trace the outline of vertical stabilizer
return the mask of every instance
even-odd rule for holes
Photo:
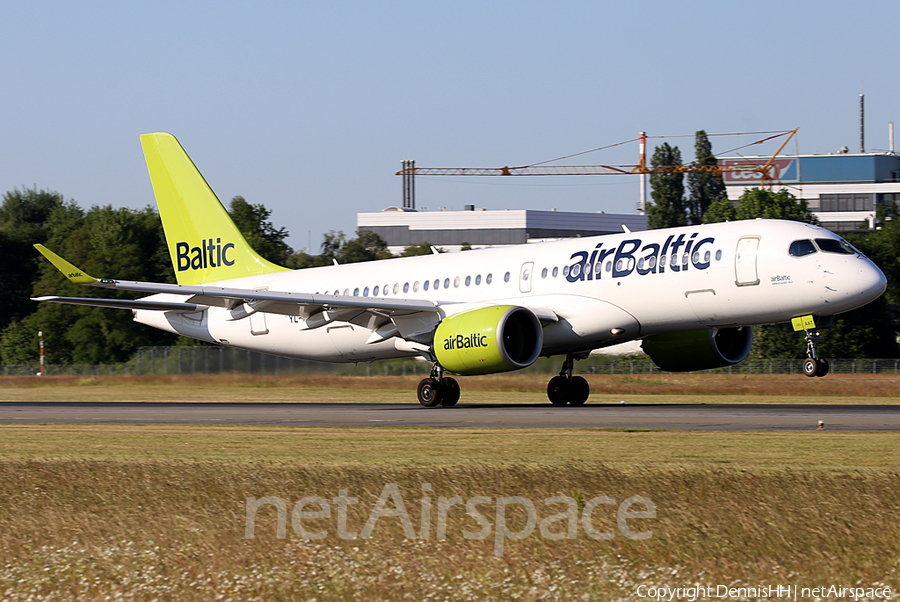
[[[141,135],[141,142],[178,284],[192,285],[221,280],[281,271],[285,269],[262,258],[251,248],[233,222],[223,206],[174,136],[165,132]]]

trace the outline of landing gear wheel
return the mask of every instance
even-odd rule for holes
[[[827,375],[829,371],[829,362],[825,359],[818,359],[818,369],[815,376],[819,377],[823,377]]]
[[[428,408],[436,407],[441,404],[442,396],[442,389],[438,380],[433,378],[427,378],[420,381],[417,390],[417,396],[421,405]]]
[[[585,404],[590,394],[590,390],[588,382],[582,376],[573,376],[569,384],[569,404],[573,406],[581,406]]]
[[[458,383],[455,379],[446,376],[443,380],[443,387],[441,391],[441,396],[440,405],[444,407],[452,407],[459,401],[460,395],[460,387]]]
[[[805,375],[809,377],[816,377],[820,369],[820,365],[819,360],[812,358],[808,358],[803,361],[802,368]]]
[[[549,381],[547,391],[548,398],[554,406],[563,406],[567,404],[569,396],[570,385],[569,380],[564,376],[560,375],[554,377]]]

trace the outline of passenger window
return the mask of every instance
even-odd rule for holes
[[[409,284],[408,282],[403,284],[403,291],[404,293],[408,293],[409,291]]]
[[[363,291],[363,295],[364,297],[368,297],[369,295],[369,287],[365,287]]]
[[[504,276],[504,282],[509,282],[510,276],[510,272],[506,272]]]
[[[805,239],[803,240],[796,240],[791,243],[789,249],[789,253],[791,256],[800,257],[815,253],[816,253],[816,249],[811,240]]]
[[[449,288],[450,284],[450,280],[449,278],[445,278],[444,281],[443,286],[445,289]]]
[[[389,285],[390,284],[385,284],[383,288],[383,293],[386,297],[388,295],[390,290]]]
[[[717,249],[715,257],[716,261],[720,261],[722,258],[722,251]]]
[[[486,277],[486,284],[490,285],[492,282],[492,274],[489,273]]]
[[[476,286],[480,285],[481,281],[481,276],[480,274],[476,276],[475,281]]]
[[[435,278],[433,286],[434,290],[438,290],[440,287],[440,280]]]
[[[418,292],[419,288],[419,283],[417,280],[413,285],[413,292]]]
[[[427,280],[423,282],[423,290],[428,292],[429,288],[430,281]]]
[[[353,296],[359,296],[359,288],[355,288],[353,294]]]
[[[471,282],[471,276],[467,276],[465,280],[465,285],[466,287],[470,286]]]
[[[554,267],[552,271],[552,275],[555,279],[558,275],[558,267]]]
[[[542,269],[541,275],[542,279],[545,279],[547,277],[548,273],[548,269],[546,267]]]
[[[379,290],[380,290],[379,286],[375,286],[373,290],[373,295],[374,297],[378,297],[379,295]]]
[[[399,283],[395,283],[393,289],[393,294],[395,294],[395,295],[399,293]]]
[[[343,294],[345,295],[343,296],[349,296],[350,292],[349,289],[345,289]]]
[[[459,287],[460,283],[460,277],[456,276],[454,280],[454,287],[457,288]]]
[[[816,243],[823,252],[843,254],[853,254],[856,252],[853,247],[843,240],[837,239],[839,240],[824,238],[817,238]]]
[[[569,266],[565,266],[563,269],[563,276],[567,277],[569,273]]]

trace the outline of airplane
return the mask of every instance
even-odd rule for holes
[[[41,245],[35,245],[70,281],[84,285],[150,294],[138,300],[46,296],[34,300],[132,310],[136,322],[211,343],[297,358],[331,362],[356,362],[418,356],[432,362],[431,373],[417,386],[417,399],[424,407],[450,407],[460,400],[460,386],[450,375],[482,375],[526,368],[540,356],[565,355],[562,369],[548,382],[548,398],[553,405],[583,406],[591,393],[586,379],[574,374],[574,362],[596,350],[636,339],[655,364],[664,371],[690,371],[734,365],[748,356],[754,325],[792,322],[796,331],[804,331],[808,348],[802,371],[810,377],[826,375],[830,366],[816,355],[818,329],[828,326],[834,315],[864,306],[886,290],[886,278],[879,268],[841,237],[820,227],[793,221],[762,219],[634,232],[529,244],[349,264],[290,270],[265,260],[250,247],[179,142],[169,133],[142,134],[141,142],[178,284],[139,282],[92,277]]]

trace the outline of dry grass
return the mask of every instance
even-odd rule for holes
[[[635,599],[637,585],[739,584],[852,585],[898,584],[900,474],[826,473],[809,474],[785,470],[763,475],[711,468],[621,471],[597,463],[435,467],[302,465],[297,463],[127,462],[98,460],[0,461],[0,560],[0,594],[7,600],[44,599],[233,600],[594,600]],[[246,497],[278,496],[291,506],[303,496],[317,495],[331,500],[342,488],[359,501],[348,512],[347,529],[360,532],[384,485],[397,483],[413,525],[419,526],[422,483],[431,483],[431,496],[524,496],[536,502],[539,521],[562,508],[547,508],[542,501],[560,494],[583,502],[598,494],[617,499],[643,494],[655,503],[657,518],[630,521],[635,530],[653,530],[651,539],[636,542],[615,531],[614,509],[599,507],[593,523],[596,530],[616,532],[612,540],[589,539],[579,527],[577,538],[551,542],[534,533],[523,541],[506,541],[502,558],[493,553],[494,539],[464,540],[462,531],[479,531],[479,525],[458,508],[449,513],[446,539],[407,539],[397,518],[380,518],[370,539],[342,540],[336,534],[336,518],[304,520],[306,529],[327,531],[325,540],[304,541],[288,527],[286,539],[277,538],[274,507],[258,511],[255,539],[244,539]],[[522,529],[522,517],[510,515],[510,529]],[[495,525],[491,505],[480,510]]]
[[[0,458],[23,460],[108,460],[132,462],[156,461],[245,463],[250,462],[380,466],[542,466],[564,464],[572,461],[598,463],[626,472],[633,470],[675,470],[717,467],[758,473],[790,467],[799,471],[845,471],[890,472],[900,465],[900,437],[891,432],[814,431],[806,432],[733,432],[647,431],[587,429],[327,427],[124,425],[0,425]]]
[[[415,403],[415,389],[420,376],[331,377],[326,375],[281,377],[229,373],[220,375],[160,376],[98,376],[0,377],[0,401],[192,401],[305,402],[356,402]],[[597,403],[625,401],[632,403],[859,403],[860,398],[871,404],[896,403],[900,395],[900,377],[892,375],[839,374],[820,379],[810,379],[800,375],[656,374],[652,375],[587,375],[592,391],[591,401]],[[479,377],[459,377],[465,403],[546,403],[546,376],[534,374],[503,374]],[[378,392],[372,395],[358,395],[361,390]]]
[[[503,429],[114,426],[0,426],[0,598],[7,600],[49,599],[222,600],[636,600],[636,586],[792,584],[802,586],[887,584],[899,589],[900,535],[900,439],[889,433],[710,433]],[[436,513],[427,540],[420,537],[422,495],[429,495],[434,514],[438,496],[488,496],[492,503],[479,509],[494,529],[497,498],[520,495],[535,502],[539,522],[565,508],[544,504],[550,496],[570,496],[582,508],[593,496],[646,497],[656,505],[656,518],[633,519],[627,524],[636,531],[653,530],[650,540],[629,540],[617,530],[614,506],[600,505],[594,515],[593,528],[615,534],[611,541],[588,538],[579,521],[575,538],[551,542],[535,531],[523,541],[506,540],[502,557],[494,555],[494,532],[480,541],[461,537],[481,527],[458,506],[448,512],[447,540],[436,540]],[[306,529],[328,533],[321,542],[301,539],[288,520],[286,538],[276,537],[277,514],[271,505],[258,510],[254,539],[245,539],[247,497],[279,496],[290,508],[305,495],[334,499],[343,488],[359,502],[348,509],[347,530],[360,532],[384,487],[395,482],[417,533],[407,540],[398,518],[381,518],[369,539],[342,540],[337,533],[336,506],[330,519],[304,519]],[[510,510],[510,530],[524,528],[523,514]]]

